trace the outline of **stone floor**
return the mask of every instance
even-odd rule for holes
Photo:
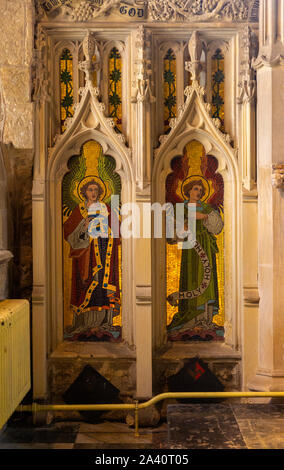
[[[171,445],[177,444],[187,449],[284,449],[284,405],[268,405],[212,404],[187,404],[185,405],[172,405],[168,406],[168,432]]]
[[[284,449],[284,405],[270,404],[219,404],[192,404],[168,405],[167,422],[163,422],[153,428],[140,428],[140,437],[135,437],[133,428],[122,422],[110,422],[106,421],[95,424],[79,421],[53,421],[49,426],[33,427],[31,416],[14,414],[0,434],[0,449],[238,449]]]

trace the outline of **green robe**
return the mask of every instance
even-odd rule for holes
[[[180,299],[179,302],[178,310],[168,328],[170,329],[182,327],[186,323],[205,311],[205,304],[213,305],[215,311],[218,313],[219,304],[218,299],[218,287],[216,261],[216,254],[219,251],[217,246],[216,237],[207,230],[203,224],[203,220],[196,220],[196,239],[207,254],[211,268],[211,279],[208,287],[200,296],[190,299]],[[197,289],[203,281],[203,267],[200,258],[195,249],[183,249],[182,253],[180,275],[179,292],[191,291]],[[197,212],[208,214],[213,210],[211,206],[202,202],[196,208]],[[185,201],[185,209],[186,207],[188,201]]]

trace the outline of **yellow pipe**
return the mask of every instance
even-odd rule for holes
[[[107,410],[118,410],[129,409],[127,410],[144,409],[158,402],[167,399],[199,398],[257,398],[266,397],[271,398],[276,397],[280,397],[284,398],[284,392],[168,392],[166,393],[160,394],[145,402],[141,403],[136,402],[133,404],[73,404],[69,405],[63,404],[56,404],[58,405],[48,404],[49,405],[34,403],[31,405],[19,405],[16,411],[22,412],[27,411],[53,411],[84,411]]]
[[[234,398],[271,397],[284,397],[284,392],[169,392],[167,393],[159,394],[146,402],[139,404],[139,409],[145,408],[151,406],[160,401],[167,399],[178,398],[176,399],[189,398]]]
[[[139,403],[137,400],[135,403],[135,412],[134,416],[135,422],[135,437],[139,437],[139,412],[138,414],[139,407]]]
[[[83,411],[106,410],[115,410],[130,409],[134,409],[136,405],[130,404],[95,404],[97,405],[91,404],[76,404],[68,405],[62,404],[54,405],[50,404],[46,405],[42,404],[34,403],[31,405],[19,405],[16,411],[22,412],[29,411],[29,412],[34,411]]]
[[[167,393],[162,393],[143,403],[136,401],[132,404],[73,404],[69,405],[61,404],[55,405],[49,404],[47,405],[34,403],[31,405],[19,405],[16,411],[21,412],[27,411],[35,413],[42,411],[85,411],[108,410],[134,410],[135,428],[135,437],[139,437],[139,425],[138,421],[139,417],[138,409],[144,409],[160,401],[167,399],[202,398],[259,398],[263,397],[268,398],[284,397],[284,392],[169,392]]]

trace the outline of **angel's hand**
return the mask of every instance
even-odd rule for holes
[[[89,224],[91,220],[88,216],[85,220],[84,226],[85,227],[83,228],[87,230],[89,226]]]

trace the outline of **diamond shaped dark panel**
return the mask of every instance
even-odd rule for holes
[[[120,391],[93,368],[87,364],[76,379],[63,395],[64,403],[71,404],[102,404],[106,403],[109,404],[122,403],[119,397]],[[92,423],[100,421],[100,416],[106,411],[102,410],[103,411],[81,411],[80,413],[85,420]]]
[[[224,391],[224,386],[216,376],[212,372],[204,361],[197,356],[186,361],[183,367],[179,372],[168,379],[169,392],[220,392]],[[219,399],[192,399],[179,400],[182,403],[196,403],[215,402],[222,401]]]

